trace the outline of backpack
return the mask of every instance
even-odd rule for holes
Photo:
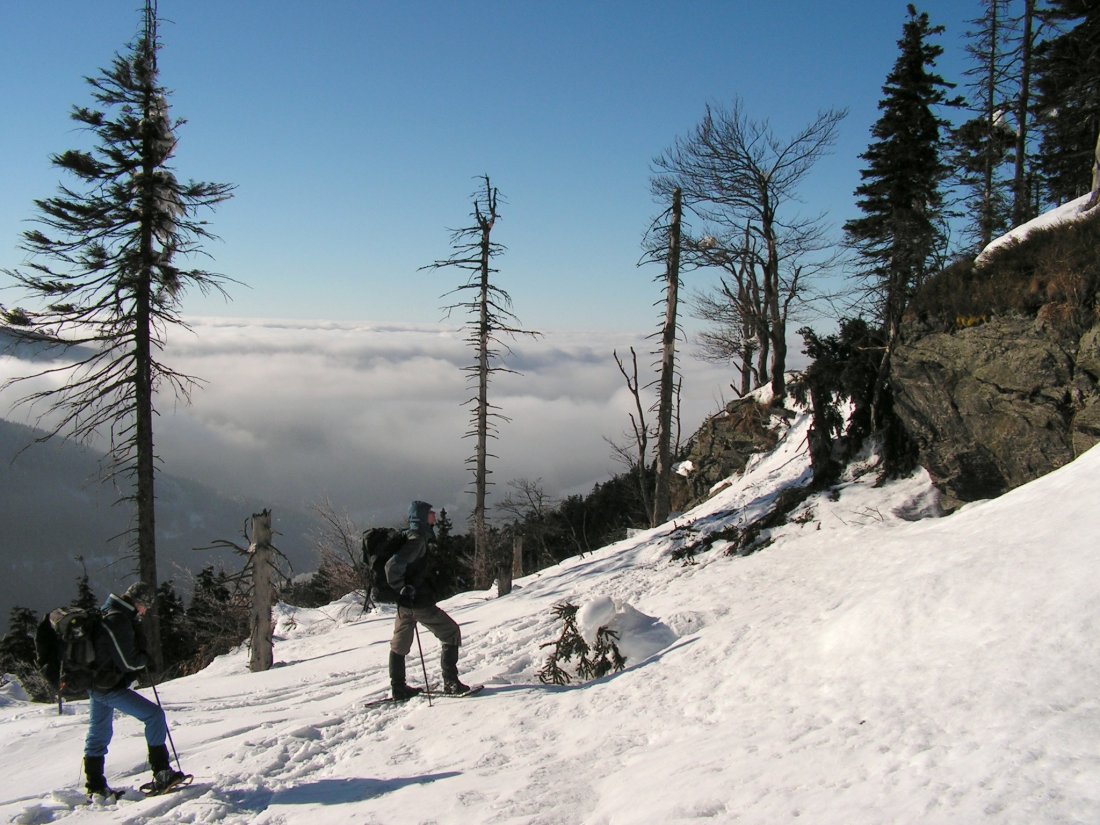
[[[389,559],[405,545],[407,538],[404,531],[394,528],[377,527],[364,531],[362,539],[362,547],[363,561],[367,571],[368,598],[376,602],[396,602],[397,594],[389,584],[385,572],[385,566]]]
[[[99,630],[102,614],[97,608],[70,607],[56,608],[44,617],[37,628],[35,639],[36,658],[40,672],[55,689],[61,698],[74,698],[83,696],[92,685],[97,669],[95,658],[95,637]]]

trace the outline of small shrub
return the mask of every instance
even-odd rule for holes
[[[556,641],[545,643],[541,647],[553,647],[542,668],[537,674],[540,681],[545,684],[565,685],[571,683],[572,677],[562,664],[576,658],[578,662],[576,667],[577,675],[583,679],[599,678],[611,672],[624,670],[626,659],[621,654],[617,646],[618,634],[606,627],[599,627],[594,648],[590,646],[582,636],[576,623],[577,606],[569,603],[559,603],[552,608],[554,616],[563,622],[562,632]]]

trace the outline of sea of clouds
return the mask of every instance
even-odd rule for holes
[[[474,355],[461,324],[394,324],[203,317],[187,319],[191,330],[171,329],[163,360],[175,370],[201,379],[188,400],[160,396],[155,434],[163,471],[203,482],[224,493],[303,507],[326,501],[364,526],[400,522],[411,499],[423,499],[448,510],[460,525],[471,509],[471,410],[467,404],[476,394],[469,381]],[[636,349],[643,384],[655,378],[654,341],[641,333],[562,332],[503,341],[489,397],[501,417],[494,420],[497,438],[490,443],[491,505],[505,495],[511,479],[538,479],[551,497],[588,492],[593,485],[623,470],[607,440],[628,445],[634,401],[613,359],[616,349],[629,365],[631,346]],[[729,369],[698,361],[684,341],[678,363],[683,377],[681,408],[683,438],[732,397]],[[40,382],[11,387],[0,396],[0,417],[34,424],[32,411],[11,405]],[[0,357],[0,381],[43,367],[11,355]]]

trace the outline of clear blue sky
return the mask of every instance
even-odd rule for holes
[[[160,0],[162,82],[172,91],[173,114],[186,119],[175,166],[182,177],[237,184],[236,197],[213,214],[212,268],[250,286],[232,288],[234,303],[192,294],[184,303],[185,314],[374,321],[438,321],[444,294],[460,276],[417,269],[449,254],[450,229],[466,225],[477,176],[488,173],[505,198],[495,239],[506,245],[498,283],[512,294],[517,314],[528,328],[650,330],[656,324],[654,270],[637,268],[642,233],[660,208],[649,195],[650,160],[699,121],[705,104],[741,97],[751,118],[770,120],[779,136],[790,135],[825,108],[849,108],[834,155],[821,162],[806,185],[807,212],[827,211],[837,226],[853,214],[852,192],[906,13],[904,0],[668,2],[441,2]],[[60,178],[48,162],[49,154],[83,144],[67,114],[72,106],[91,103],[84,76],[96,74],[138,31],[141,0],[6,0],[0,8],[0,268],[21,264],[18,241],[34,199],[53,195]],[[963,31],[978,12],[977,0],[937,0],[916,5],[947,28],[940,70],[950,80],[961,81]]]

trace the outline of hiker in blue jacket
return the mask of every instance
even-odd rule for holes
[[[148,585],[138,582],[131,585],[122,596],[110,594],[102,606],[102,620],[94,639],[97,670],[93,686],[89,691],[89,721],[85,744],[84,765],[88,795],[104,798],[117,795],[107,784],[104,772],[105,757],[113,735],[114,711],[118,710],[143,722],[150,763],[154,777],[151,785],[156,790],[164,790],[184,780],[185,774],[171,768],[166,742],[167,724],[163,708],[130,689],[130,685],[149,664],[141,618],[153,602],[153,592]]]
[[[396,618],[390,645],[389,668],[392,695],[395,700],[405,700],[420,693],[422,689],[407,685],[405,658],[411,650],[417,622],[421,623],[437,637],[442,645],[441,662],[444,692],[453,695],[465,694],[471,689],[459,680],[457,663],[462,634],[457,623],[435,603],[437,598],[426,582],[428,545],[435,542],[435,513],[430,504],[422,501],[413,501],[409,509],[405,545],[386,562],[385,571],[388,584],[398,593]]]

